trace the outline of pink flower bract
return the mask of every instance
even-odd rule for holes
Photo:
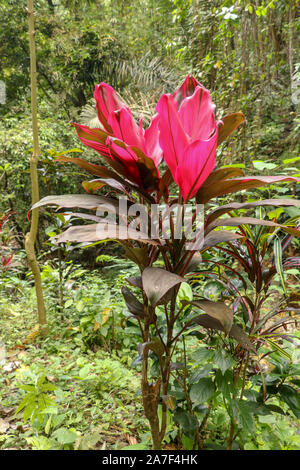
[[[173,95],[169,94],[162,95],[157,105],[156,109],[160,118],[159,123],[160,134],[159,142],[164,154],[165,161],[169,168],[175,181],[178,185],[185,201],[193,197],[214,168],[218,136],[218,123],[214,115],[215,106],[212,101],[210,94],[194,77],[188,76],[182,85]]]

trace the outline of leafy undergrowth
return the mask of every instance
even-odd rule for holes
[[[63,271],[64,289],[62,303],[57,286],[59,272],[44,262],[42,272],[49,325],[49,336],[43,341],[38,334],[35,296],[30,277],[22,276],[22,270],[6,272],[0,279],[0,448],[41,450],[70,449],[116,450],[131,446],[131,449],[151,449],[150,433],[141,402],[139,364],[136,351],[140,340],[136,327],[130,318],[120,294],[120,286],[128,273],[128,266],[124,266],[124,273],[118,263],[117,275],[110,266],[109,275],[87,271],[76,265],[66,264]],[[224,398],[230,401],[231,392],[230,377],[233,360],[222,350],[221,357],[215,337],[203,341],[193,335],[186,336],[187,357],[190,389],[193,405],[193,416],[184,406],[185,401],[177,379],[182,379],[179,369],[173,383],[171,393],[176,399],[176,409],[169,413],[164,449],[191,449],[193,445],[193,431],[198,419],[205,424],[201,435],[204,449],[225,449],[230,422]],[[299,384],[299,340],[294,344],[283,344],[287,354],[283,358],[276,351],[266,364],[265,384],[270,395],[266,402],[268,406],[257,412],[256,399],[262,388],[259,375],[251,375],[245,390],[246,401],[239,405],[245,405],[236,411],[239,429],[232,449],[259,450],[300,450],[299,422],[300,404],[295,391]],[[179,364],[183,361],[184,345],[180,345],[174,361]],[[283,392],[292,392],[289,396],[271,393],[277,383]],[[221,389],[216,392],[211,386],[214,375]],[[299,331],[294,334],[299,338]]]

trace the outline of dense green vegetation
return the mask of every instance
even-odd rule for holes
[[[94,107],[90,108],[95,84],[103,81],[115,87],[129,104],[133,104],[138,117],[141,111],[146,118],[152,111],[161,92],[171,92],[188,73],[193,73],[211,92],[219,114],[241,110],[247,118],[247,125],[226,144],[222,154],[222,164],[245,164],[248,172],[253,169],[252,160],[261,160],[271,165],[266,169],[271,172],[274,164],[282,166],[284,160],[298,156],[299,150],[299,60],[297,42],[299,27],[295,1],[251,2],[170,0],[132,1],[54,1],[38,0],[36,4],[36,32],[39,94],[40,142],[42,157],[40,163],[40,195],[73,192],[81,180],[74,168],[53,164],[54,153],[81,147],[73,129],[69,125],[70,121],[87,123],[95,116]],[[11,207],[18,211],[16,217],[21,231],[26,232],[25,214],[30,203],[29,183],[26,172],[32,142],[30,136],[29,75],[29,52],[27,28],[26,0],[6,0],[0,5],[2,21],[0,32],[1,55],[0,76],[6,87],[6,103],[0,105],[1,127],[0,165],[6,173],[1,179],[1,188],[5,195],[1,199],[1,210]]]
[[[50,334],[44,340],[39,334],[33,276],[29,269],[24,248],[24,235],[29,229],[28,211],[31,205],[31,186],[28,163],[33,147],[31,134],[29,52],[26,0],[3,0],[0,7],[0,94],[0,135],[0,449],[119,449],[129,447],[134,450],[151,448],[151,434],[144,414],[140,388],[143,348],[136,316],[136,299],[143,300],[135,284],[135,298],[120,293],[127,279],[140,275],[138,267],[124,256],[123,246],[109,242],[83,247],[67,243],[56,246],[48,239],[70,227],[70,216],[55,213],[47,207],[40,216],[40,228],[36,245],[41,272]],[[299,114],[300,92],[299,23],[296,0],[251,1],[245,0],[35,0],[40,158],[38,164],[40,196],[85,193],[81,183],[88,178],[84,169],[54,160],[60,155],[81,157],[98,164],[100,155],[80,143],[71,121],[98,128],[93,94],[96,83],[106,82],[115,88],[130,107],[136,120],[143,114],[144,123],[148,124],[161,94],[173,92],[188,74],[193,74],[211,93],[218,117],[241,110],[247,121],[217,149],[216,167],[243,168],[247,175],[275,175],[299,176]],[[225,245],[208,249],[203,256],[204,262],[180,287],[176,301],[178,320],[174,334],[179,334],[192,313],[182,302],[198,298],[225,302],[234,312],[234,323],[247,333],[257,349],[255,354],[244,337],[230,336],[199,323],[188,330],[175,342],[168,393],[161,398],[158,417],[167,416],[163,445],[164,449],[190,449],[299,450],[300,382],[300,337],[297,320],[299,313],[299,240],[267,227],[244,225],[238,228],[247,244]],[[240,192],[234,200],[243,203],[272,198],[298,198],[299,183],[284,183]],[[299,226],[300,208],[275,205],[265,209],[255,208],[257,219]],[[161,366],[162,355],[153,344],[149,349],[149,373],[155,382]],[[155,326],[163,337],[166,333],[163,307],[159,304]],[[233,201],[232,195],[221,195],[208,205],[213,209]],[[155,267],[163,268],[163,260],[159,258]],[[97,194],[104,195],[108,190],[100,189]]]

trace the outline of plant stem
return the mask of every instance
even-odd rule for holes
[[[33,152],[30,158],[30,173],[32,193],[32,204],[39,202],[39,192],[37,166],[39,157],[38,121],[37,118],[37,90],[36,67],[35,35],[34,26],[34,21],[33,0],[27,0],[28,12],[29,37],[30,53],[30,65],[31,87],[31,108],[32,120],[33,142]],[[37,301],[38,315],[40,330],[43,337],[48,336],[48,326],[46,317],[46,313],[43,295],[41,278],[39,266],[36,258],[34,245],[35,245],[38,229],[39,209],[33,209],[30,230],[25,237],[25,248],[28,262],[33,274],[34,278]]]

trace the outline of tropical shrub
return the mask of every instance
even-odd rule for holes
[[[157,103],[156,110],[148,128],[144,130],[142,120],[136,124],[127,105],[120,100],[113,88],[101,82],[94,91],[100,127],[92,129],[85,125],[73,124],[82,143],[95,150],[104,158],[106,165],[93,164],[81,158],[60,155],[57,160],[75,164],[98,178],[82,183],[88,194],[47,196],[32,207],[36,208],[47,205],[96,211],[96,215],[90,213],[74,212],[72,217],[90,222],[82,225],[73,225],[56,237],[56,243],[101,243],[107,240],[115,240],[123,246],[126,256],[138,266],[141,275],[127,279],[129,287],[123,286],[122,291],[127,307],[140,330],[141,340],[137,361],[141,362],[142,374],[141,388],[144,411],[150,425],[154,449],[160,449],[168,426],[169,407],[177,413],[170,392],[171,376],[179,340],[190,327],[199,325],[205,329],[219,331],[231,340],[243,358],[237,367],[246,371],[249,356],[256,353],[256,337],[251,329],[247,332],[234,322],[233,309],[221,301],[215,302],[196,296],[187,282],[189,273],[194,273],[202,259],[201,253],[221,243],[231,243],[245,238],[244,234],[230,228],[249,225],[279,229],[299,238],[300,232],[294,226],[254,217],[240,216],[237,211],[265,206],[299,206],[300,202],[290,198],[239,203],[233,202],[211,209],[211,201],[217,197],[278,182],[298,182],[299,178],[288,176],[246,176],[239,167],[226,167],[215,169],[216,149],[245,119],[242,113],[229,114],[217,122],[214,112],[215,108],[209,92],[193,76],[187,76],[183,84],[172,94],[163,94]],[[201,393],[207,398],[214,394],[214,385],[211,377],[205,377],[205,390],[197,383],[192,387],[193,395],[190,410],[194,409],[193,399]],[[233,409],[229,410],[230,424],[229,449],[234,438],[236,420],[245,413],[239,412],[233,395]],[[219,358],[221,373],[218,386],[226,389],[225,365],[231,358],[227,355]],[[242,394],[238,403],[243,411],[247,407]],[[98,189],[107,190],[107,194],[99,196],[93,194]],[[231,388],[239,377],[234,368]],[[238,214],[231,216],[233,210]],[[194,445],[202,444],[199,440]]]

